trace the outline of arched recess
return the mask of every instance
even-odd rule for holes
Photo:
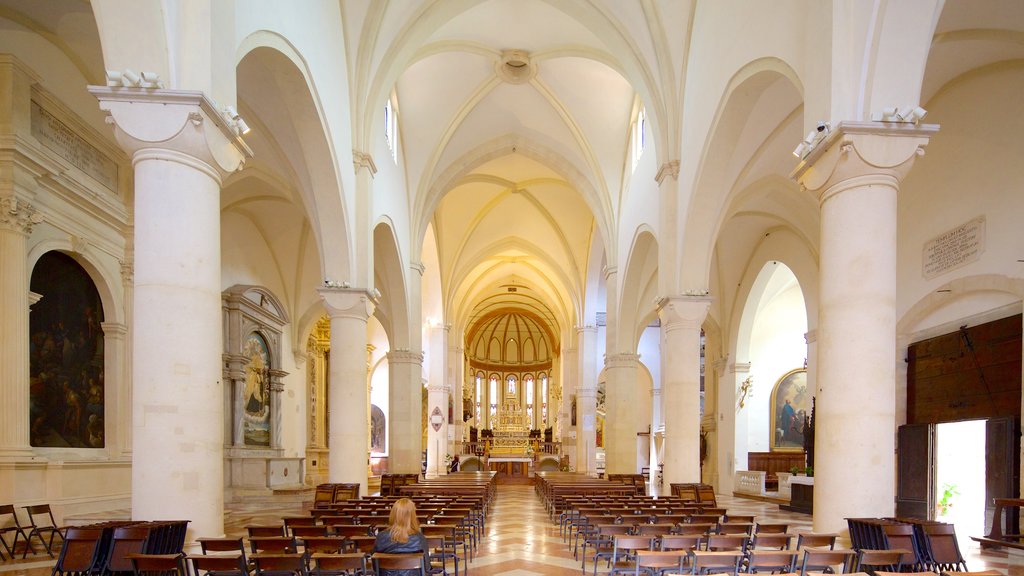
[[[98,291],[105,315],[105,322],[116,323],[125,323],[125,313],[122,307],[122,278],[112,276],[112,271],[95,262],[92,256],[78,252],[73,247],[69,241],[53,239],[36,244],[30,249],[27,259],[27,269],[31,271],[42,256],[48,252],[55,251],[60,252],[71,258],[86,271]]]
[[[410,14],[403,20],[404,26],[394,37],[397,41],[386,47],[360,45],[358,52],[361,56],[356,66],[360,81],[356,93],[365,93],[366,97],[357,104],[361,112],[357,115],[357,146],[372,150],[373,140],[380,135],[371,127],[378,126],[381,109],[373,103],[384,102],[403,71],[415,60],[420,49],[438,28],[481,4],[481,2],[468,0],[450,0],[446,2],[427,3],[421,10]],[[641,96],[647,107],[651,118],[660,165],[672,156],[669,152],[669,136],[672,131],[661,128],[674,125],[666,103],[660,96],[662,92],[657,85],[658,73],[645,62],[640,50],[626,32],[626,28],[612,18],[610,14],[589,3],[569,2],[562,0],[542,0],[585,27],[605,44],[605,51],[592,47],[579,53],[580,57],[592,58],[619,71]],[[383,20],[388,7],[386,3],[379,3],[370,12],[366,20]],[[379,62],[369,62],[378,54],[384,54]],[[378,36],[366,35],[374,42]]]
[[[619,298],[617,303],[617,318],[616,333],[607,335],[614,343],[616,352],[635,352],[643,329],[657,316],[655,299],[657,295],[658,277],[658,243],[653,231],[645,225],[637,230],[629,254],[625,263],[625,273],[621,275]]]
[[[239,103],[239,108],[259,136],[268,139],[261,147],[259,139],[252,144],[256,152],[281,156],[286,164],[286,178],[294,182],[316,241],[321,263],[321,277],[337,281],[353,280],[354,242],[344,200],[345,195],[325,114],[306,62],[296,48],[279,35],[261,30],[244,39],[239,46],[237,71],[239,92],[245,96]]]
[[[771,57],[756,60],[746,65],[733,76],[722,97],[697,169],[694,188],[685,212],[686,218],[683,235],[675,240],[681,259],[678,265],[679,282],[668,282],[680,290],[705,290],[709,288],[711,263],[718,232],[724,221],[726,209],[739,181],[751,169],[752,163],[769,151],[760,147],[749,151],[749,155],[735,153],[740,140],[769,145],[779,131],[789,127],[793,130],[801,130],[803,87],[795,71],[785,61]],[[789,164],[783,166],[776,163],[773,168],[788,170]],[[768,112],[775,115],[768,123],[764,117]],[[764,113],[755,114],[758,109]]]
[[[384,327],[393,349],[409,349],[412,338],[411,331],[413,327],[411,323],[405,269],[392,226],[389,221],[381,221],[375,226],[373,234],[374,282],[381,295],[379,304],[375,307],[374,314]],[[416,330],[420,326],[416,323]]]
[[[481,144],[454,162],[433,181],[426,193],[415,199],[412,220],[416,228],[413,237],[418,244],[412,248],[415,254],[420,249],[426,228],[444,195],[455,187],[467,176],[479,167],[493,160],[513,153],[522,155],[547,166],[560,175],[574,189],[579,192],[594,215],[597,229],[602,240],[607,246],[614,226],[614,209],[609,199],[599,194],[596,186],[570,161],[562,154],[540,143],[516,134],[507,134]]]

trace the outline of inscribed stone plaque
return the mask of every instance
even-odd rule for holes
[[[925,243],[923,251],[923,276],[928,280],[949,271],[978,260],[985,247],[985,216],[980,216],[964,224],[946,232]]]
[[[109,158],[36,102],[31,102],[31,134],[46,147],[66,160],[105,187],[114,192],[117,192],[117,164]]]

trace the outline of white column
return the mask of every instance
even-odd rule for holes
[[[711,298],[704,296],[678,296],[663,299],[659,302],[662,336],[662,402],[665,415],[664,482],[666,486],[672,483],[691,483],[700,481],[699,439],[700,429],[700,337],[701,327],[711,303]]]
[[[220,234],[220,189],[223,178],[240,168],[251,151],[227,127],[217,108],[200,92],[131,88],[89,87],[114,126],[118,143],[132,155],[135,179],[134,232],[133,419],[132,514],[134,519],[190,519],[190,534],[212,536],[223,534],[223,411]]]
[[[636,397],[641,392],[637,387],[637,376],[639,357],[636,353],[620,353],[607,355],[605,359],[606,381],[606,413],[604,442],[606,458],[606,473],[611,474],[638,474],[637,425],[638,415]]]
[[[118,450],[122,455],[131,456],[133,443],[132,431],[133,416],[132,409],[134,396],[132,383],[130,378],[133,370],[131,339],[132,327],[134,323],[134,267],[132,263],[133,256],[130,251],[120,263],[121,278],[123,287],[126,335],[124,339],[121,371],[122,377],[122,383],[118,397],[118,417],[117,421],[118,433]]]
[[[123,323],[103,322],[101,326],[104,336],[104,386],[106,406],[114,408],[106,415],[104,425],[105,448],[112,457],[120,456],[125,453],[124,447],[129,446],[122,437],[131,426],[128,390],[129,389],[127,375],[125,371],[127,351],[128,329]]]
[[[938,126],[924,126],[842,122],[793,173],[803,187],[818,197],[821,215],[819,315],[814,527],[816,531],[841,531],[847,517],[886,517],[894,514],[895,370],[897,199],[899,184]]]
[[[367,321],[375,306],[374,298],[365,290],[350,288],[325,287],[318,289],[330,319],[330,342],[328,384],[329,456],[328,481],[334,483],[360,483],[360,494],[367,495],[368,440],[368,405],[366,348],[367,340]]]
[[[597,342],[597,327],[589,326],[577,327],[578,338],[579,364],[578,380],[576,384],[577,459],[576,470],[587,474],[596,472],[596,399],[597,377],[596,364]]]
[[[0,288],[0,359],[0,458],[7,459],[31,457],[29,430],[29,315],[30,301],[26,241],[34,224],[41,222],[41,215],[29,204],[11,196],[0,198]]]
[[[421,466],[422,440],[422,402],[423,380],[422,370],[423,353],[406,350],[392,350],[387,355],[389,362],[390,394],[389,425],[390,432],[389,469],[395,473],[420,474]]]
[[[748,376],[752,364],[741,362],[732,362],[727,365],[717,393],[715,410],[718,416],[717,435],[718,486],[720,493],[731,494],[734,486],[734,474],[736,469],[746,469],[745,465],[738,464],[739,460],[746,463],[748,426],[747,422],[750,412],[752,387],[744,401],[744,407],[739,407],[737,395],[742,393],[739,389]],[[706,410],[712,409],[707,403]]]
[[[562,348],[562,361],[558,374],[553,371],[552,378],[559,378],[561,382],[562,396],[561,401],[558,406],[552,405],[551,412],[557,411],[559,415],[558,421],[561,435],[553,439],[562,443],[562,454],[568,457],[574,467],[577,462],[576,437],[578,428],[572,425],[573,411],[572,399],[576,393],[576,385],[579,379],[579,372],[580,364],[576,348]]]
[[[430,361],[427,392],[427,473],[433,476],[446,475],[447,471],[445,457],[448,452],[447,434],[448,428],[448,390],[445,378],[445,354],[447,347],[448,326],[435,325],[429,327],[429,341]]]

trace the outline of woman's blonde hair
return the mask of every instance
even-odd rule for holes
[[[408,542],[410,536],[415,533],[419,533],[421,530],[416,513],[416,507],[413,501],[407,498],[402,498],[395,502],[391,509],[389,519],[389,530],[392,541],[403,543]]]

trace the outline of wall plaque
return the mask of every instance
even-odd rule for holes
[[[923,276],[928,280],[949,271],[978,260],[985,249],[985,216],[980,216],[960,226],[946,232],[925,243],[923,251]]]
[[[46,147],[113,192],[117,193],[117,164],[85,139],[80,136],[55,116],[43,108],[37,102],[31,101],[31,134]]]

